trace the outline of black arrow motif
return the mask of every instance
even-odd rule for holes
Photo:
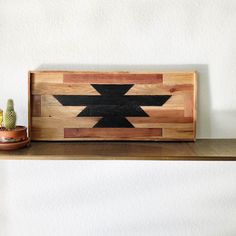
[[[128,128],[134,128],[134,126],[124,117],[116,116],[110,117],[112,116],[106,116],[108,117],[104,117],[97,122],[94,127],[95,128],[103,127],[103,128],[107,127],[112,128],[110,127],[115,128],[125,127]]]
[[[133,88],[133,84],[116,85],[112,84],[105,85],[101,84],[92,84],[93,87],[102,95],[123,95],[129,91],[132,86]]]
[[[81,117],[102,117],[100,116],[107,117],[111,117],[115,116],[122,117],[146,117],[148,116],[140,106],[136,105],[129,106],[131,105],[129,104],[125,104],[127,105],[91,105],[87,106],[84,110],[80,112],[78,116]]]
[[[139,106],[161,106],[172,96],[168,95],[125,95],[129,89],[134,85],[132,84],[119,85],[107,84],[91,84],[101,95],[96,96],[88,95],[53,95],[63,106],[86,106],[86,108],[77,115],[80,117],[91,117],[100,116],[104,117],[93,127],[120,127],[135,128],[125,117],[148,117],[148,114]]]
[[[109,105],[119,105],[121,106],[126,105],[133,106],[131,105],[140,106],[162,106],[170,97],[170,95],[118,95],[114,94],[114,95],[110,94],[112,95],[80,95],[54,95],[55,98],[64,106],[90,106],[104,105],[102,106]]]

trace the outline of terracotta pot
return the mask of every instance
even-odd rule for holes
[[[10,150],[14,150],[22,148],[29,145],[30,141],[30,140],[28,137],[26,140],[18,142],[8,142],[8,143],[6,142],[2,143],[4,142],[0,142],[0,150],[4,150],[6,151]]]
[[[16,126],[16,128],[12,130],[8,130],[4,128],[0,128],[0,142],[4,143],[9,142],[18,142],[23,141],[27,139],[27,128],[23,126]]]

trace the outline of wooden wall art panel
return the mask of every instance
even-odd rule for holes
[[[167,141],[194,141],[196,133],[196,72],[190,72],[92,72],[67,71],[33,71],[29,73],[29,123],[30,135],[32,140],[134,140]]]

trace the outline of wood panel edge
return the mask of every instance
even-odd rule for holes
[[[147,74],[170,73],[196,73],[196,71],[194,70],[178,70],[174,71],[162,70],[152,70],[148,71],[144,70],[132,70],[128,71],[118,70],[111,71],[107,70],[100,70],[96,71],[92,70],[91,71],[87,70],[83,71],[85,70],[32,70],[28,72],[32,74],[37,73],[108,73],[126,74],[130,73],[131,74]]]
[[[32,71],[28,71],[28,135],[31,140],[31,131],[32,121],[31,106],[31,74],[33,73]]]
[[[194,130],[194,141],[196,141],[197,124],[197,105],[198,105],[197,101],[198,85],[198,73],[196,70],[194,73],[193,71],[194,86],[193,97],[194,95],[193,102],[193,107],[194,105],[193,114]]]

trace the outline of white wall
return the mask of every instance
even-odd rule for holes
[[[230,0],[164,0],[50,0],[0,0],[0,80],[1,84],[0,107],[4,107],[8,97],[14,98],[20,123],[27,124],[27,70],[38,69],[148,70],[195,69],[200,73],[199,83],[198,138],[236,138],[236,0]],[[236,236],[236,164],[229,162],[188,162],[82,161],[55,161],[51,162],[27,161],[0,161],[0,236],[58,235],[213,235]]]

